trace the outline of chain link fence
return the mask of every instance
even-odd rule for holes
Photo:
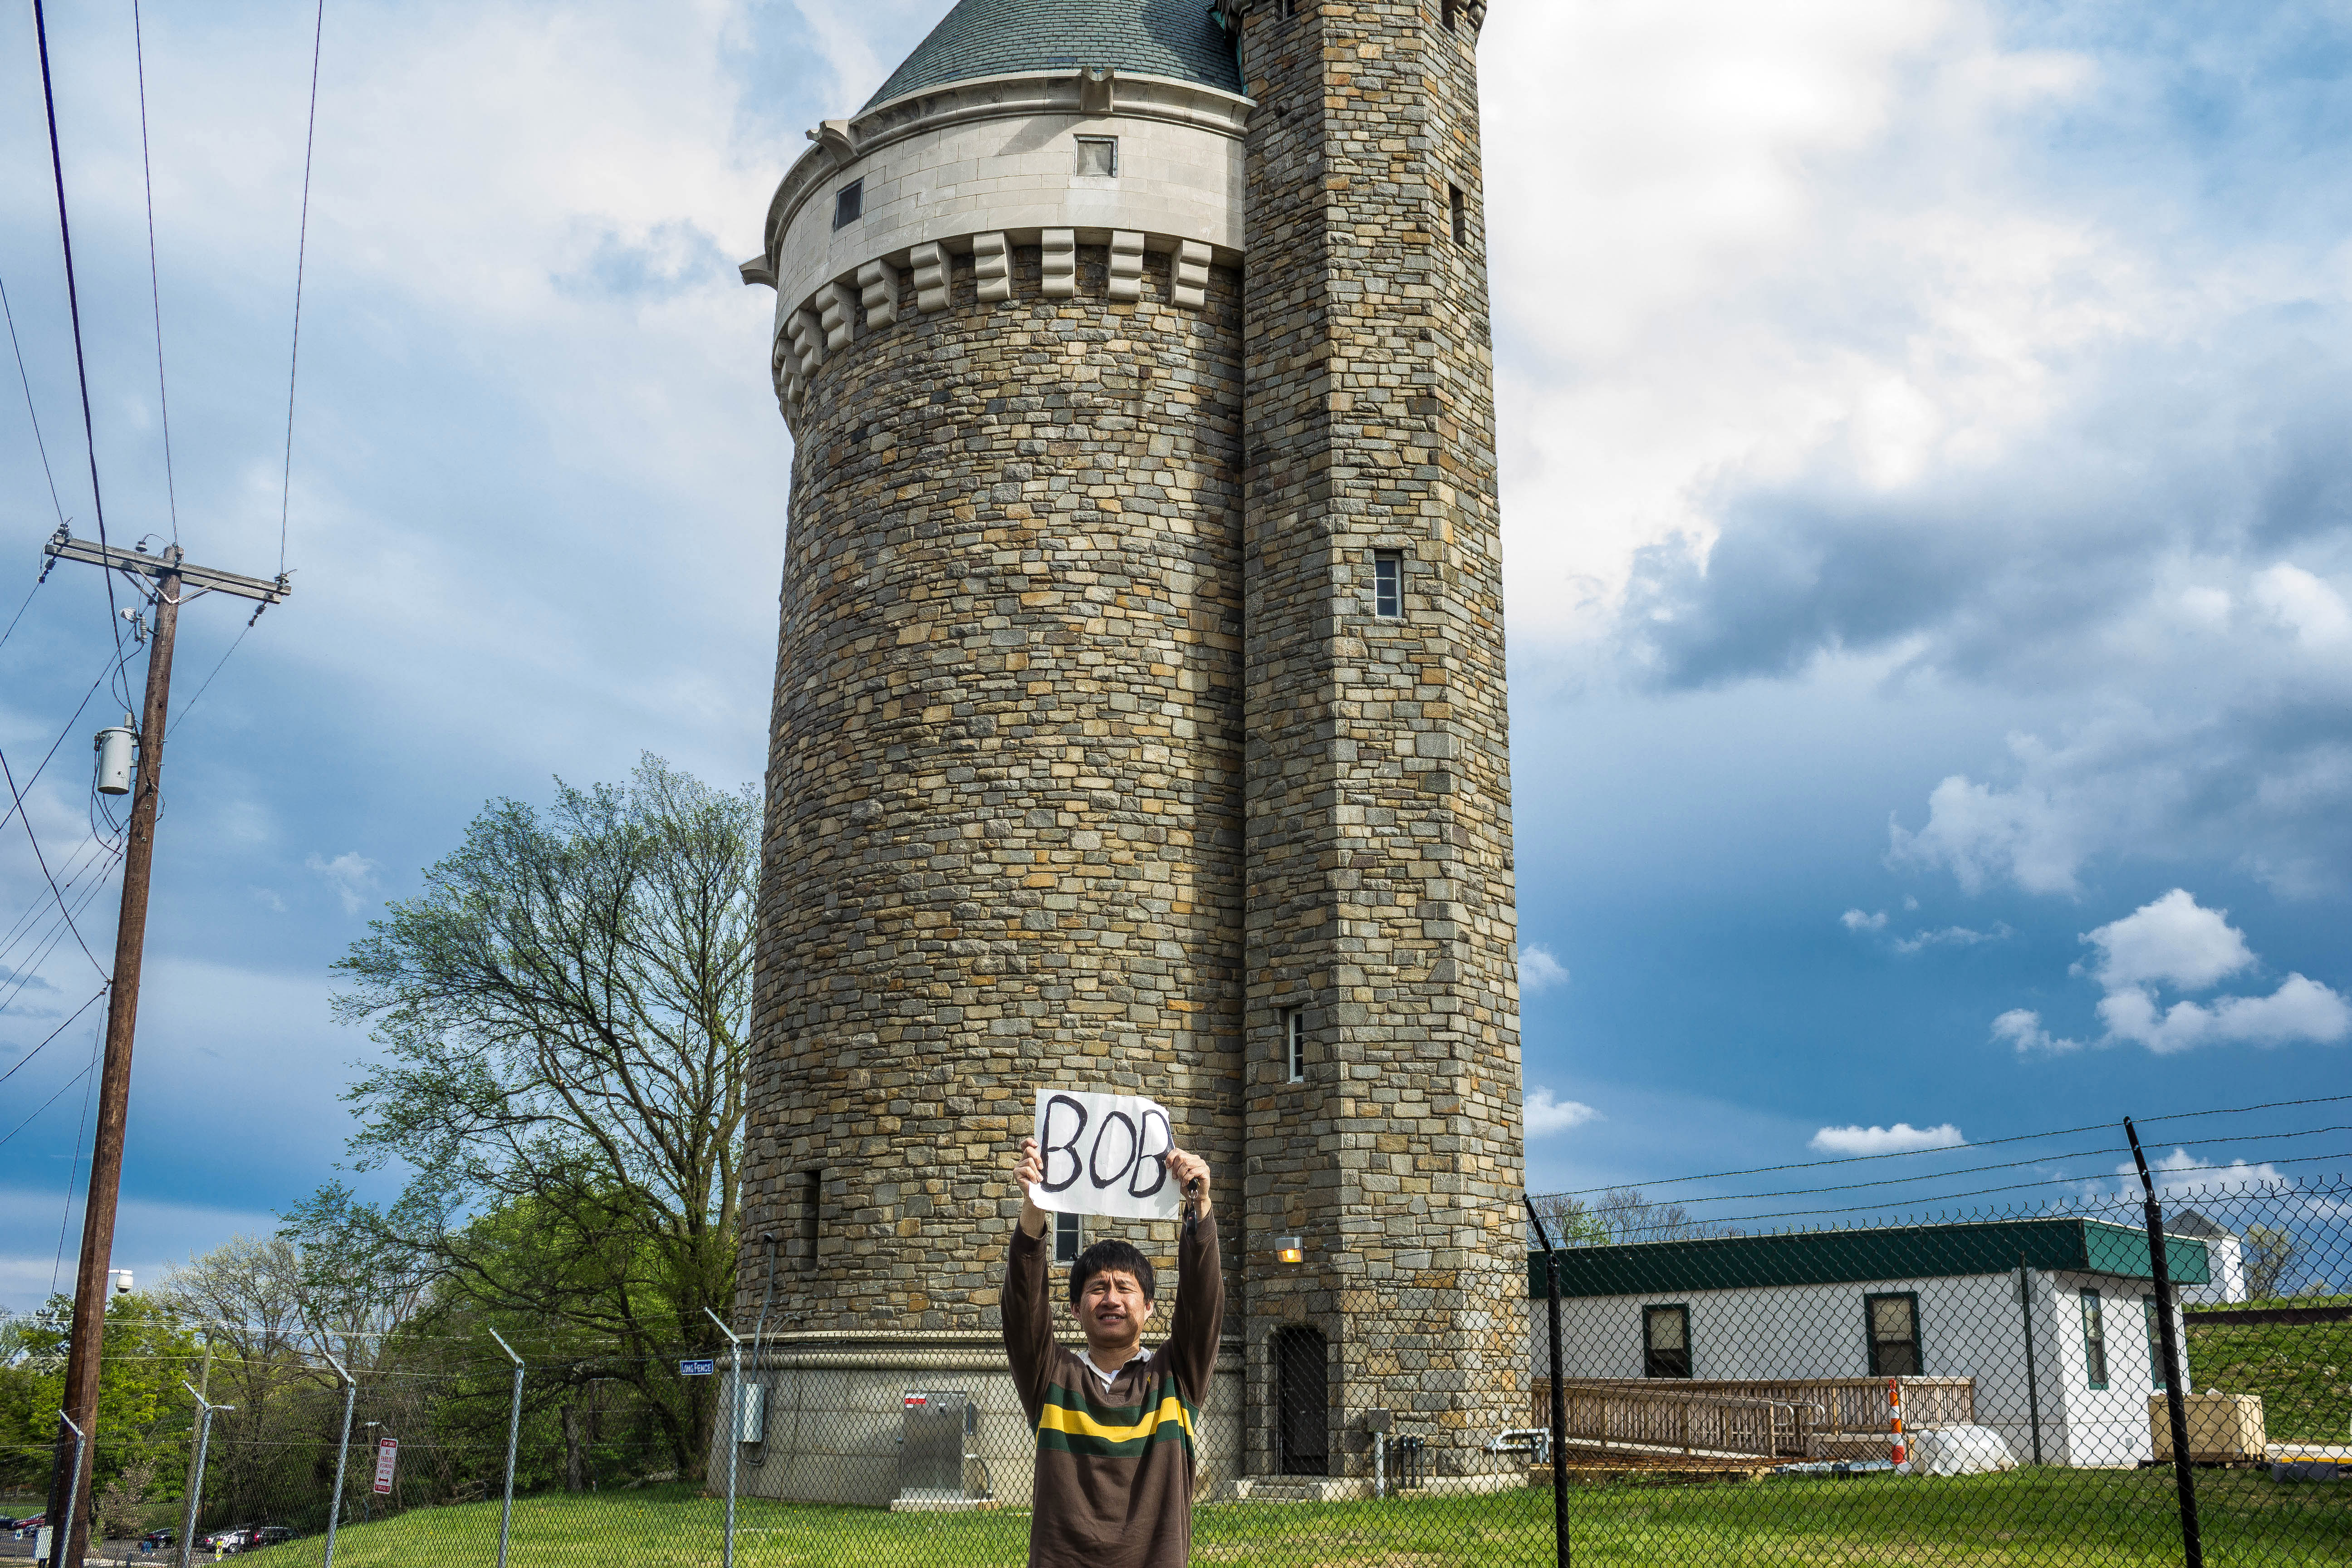
[[[1562,1246],[1530,1248],[1527,1299],[1495,1305],[1528,1349],[1507,1395],[1432,1371],[1412,1409],[1341,1409],[1341,1356],[1390,1372],[1437,1361],[1402,1332],[1337,1348],[1305,1322],[1224,1347],[1214,1385],[1187,1426],[1195,1475],[1192,1560],[1400,1568],[1559,1563],[1561,1548],[1580,1563],[2346,1563],[2352,1551],[2352,1184],[2285,1179],[2163,1193],[2160,1247],[2152,1247],[2138,1194],[2114,1189],[2023,1207],[1820,1230],[1699,1222],[1677,1211],[1645,1234],[1580,1226],[1576,1204],[1533,1205]],[[885,1336],[774,1334],[732,1356],[724,1339],[647,1363],[516,1342],[522,1372],[497,1342],[391,1341],[343,1377],[317,1355],[150,1369],[149,1384],[202,1380],[216,1410],[198,1467],[196,1405],[184,1391],[141,1430],[102,1430],[92,1465],[100,1519],[92,1561],[177,1563],[175,1531],[193,1514],[192,1561],[255,1554],[276,1565],[327,1560],[358,1568],[495,1568],[499,1564],[1007,1564],[1025,1560],[1034,1442],[993,1334]],[[37,1512],[52,1450],[26,1442],[0,1449],[6,1494]],[[1557,1277],[1557,1402],[1549,1293]],[[34,1536],[0,1543],[29,1558]]]

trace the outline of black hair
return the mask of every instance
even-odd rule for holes
[[[1067,1293],[1074,1307],[1077,1304],[1087,1282],[1097,1274],[1110,1270],[1129,1272],[1136,1279],[1147,1303],[1154,1300],[1155,1281],[1152,1263],[1138,1248],[1124,1240],[1108,1239],[1087,1246],[1072,1266]]]

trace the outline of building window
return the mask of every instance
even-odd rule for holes
[[[1687,1305],[1647,1306],[1643,1310],[1644,1377],[1690,1379],[1692,1371]]]
[[[849,184],[837,192],[833,227],[837,230],[862,219],[862,178]]]
[[[1282,1014],[1283,1050],[1288,1082],[1305,1082],[1306,1046],[1305,1009],[1292,1007]]]
[[[1402,551],[1375,551],[1374,555],[1375,577],[1375,613],[1379,617],[1399,618],[1403,615],[1402,594],[1403,558]]]
[[[2087,1386],[2095,1391],[2108,1388],[2109,1379],[2101,1298],[2095,1289],[2085,1289],[2079,1292]]]
[[[1076,146],[1075,174],[1081,176],[1112,177],[1118,174],[1117,138],[1079,137],[1075,139]]]
[[[1297,14],[1297,0],[1279,0],[1277,10],[1279,18],[1285,20],[1294,19]]]
[[[1456,6],[1456,0],[1441,0],[1441,18],[1443,26],[1449,30],[1455,30],[1456,23],[1455,16]]]
[[[1466,246],[1469,239],[1465,196],[1460,186],[1448,184],[1451,231],[1454,242],[1458,246]]]
[[[1918,1324],[1917,1296],[1914,1292],[1865,1295],[1864,1299],[1869,1335],[1869,1374],[1879,1377],[1916,1376],[1923,1370]]]
[[[1054,1261],[1058,1264],[1075,1264],[1084,1247],[1081,1217],[1074,1214],[1057,1213],[1054,1215]]]
[[[2164,1392],[2168,1387],[2162,1351],[2161,1331],[2158,1317],[2158,1309],[2156,1298],[2143,1297],[2143,1304],[2151,1384],[2156,1392]]]

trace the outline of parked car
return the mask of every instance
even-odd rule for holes
[[[176,1531],[169,1526],[149,1531],[141,1538],[140,1544],[142,1552],[172,1547],[176,1542]]]
[[[226,1553],[233,1553],[243,1549],[257,1528],[249,1525],[236,1525],[211,1532],[199,1538],[196,1544],[202,1549]]]
[[[254,1546],[268,1546],[292,1540],[296,1532],[289,1527],[276,1525],[262,1525],[256,1530],[254,1540],[247,1544]]]
[[[14,1522],[14,1529],[19,1537],[37,1531],[46,1522],[46,1513],[17,1520]]]

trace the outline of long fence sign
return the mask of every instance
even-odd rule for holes
[[[397,1438],[387,1436],[379,1440],[373,1490],[378,1495],[390,1495],[393,1490],[399,1443]]]
[[[1037,1206],[1054,1212],[1137,1219],[1173,1219],[1179,1215],[1181,1196],[1166,1168],[1165,1156],[1174,1143],[1168,1111],[1149,1098],[1042,1088],[1037,1091],[1034,1132],[1044,1168],[1044,1180],[1032,1189]]]

